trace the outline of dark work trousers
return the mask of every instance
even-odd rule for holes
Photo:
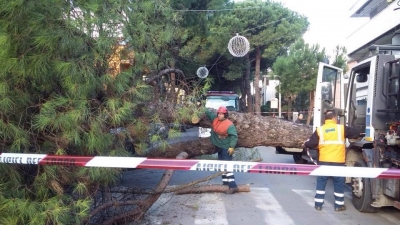
[[[343,177],[332,177],[333,181],[334,189],[334,196],[335,200],[334,207],[337,208],[344,206],[344,196],[345,178]],[[320,206],[321,208],[324,202],[325,193],[325,189],[329,176],[318,176],[317,179],[316,189],[315,202],[315,206]],[[318,165],[323,165],[340,166],[344,166],[344,163],[336,163],[322,162],[318,162]]]
[[[230,189],[231,188],[236,188],[237,186],[233,172],[227,171],[226,173],[222,175],[222,179],[223,185],[228,185]],[[228,154],[228,149],[224,149],[216,147],[218,154],[218,160],[232,161],[233,157],[232,156]]]

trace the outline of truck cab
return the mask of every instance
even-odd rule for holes
[[[346,125],[349,126],[357,127],[363,135],[361,139],[353,142],[348,146],[346,156],[346,165],[355,167],[394,168],[398,169],[400,165],[400,90],[399,86],[400,80],[400,71],[399,60],[394,55],[378,54],[367,59],[354,66],[350,74],[345,108],[346,114]],[[388,206],[393,206],[400,209],[400,179],[394,179],[350,178],[347,178],[347,182],[351,183],[353,192],[353,203],[356,209],[362,212],[377,212],[381,207]]]
[[[365,167],[399,169],[400,163],[400,60],[396,59],[395,55],[378,54],[360,62],[351,69],[348,79],[346,83],[347,88],[340,92],[342,101],[338,105],[331,101],[329,105],[334,107],[340,118],[340,123],[350,127],[355,127],[359,130],[361,134],[360,138],[353,140],[347,140],[346,153],[346,166],[351,167]],[[387,179],[347,177],[345,182],[350,184],[352,189],[352,200],[353,204],[358,211],[373,213],[379,211],[380,207],[393,206],[400,209],[400,179]],[[324,107],[324,98],[321,98],[321,111]],[[317,83],[317,94],[319,89]],[[340,69],[336,69],[338,73]]]

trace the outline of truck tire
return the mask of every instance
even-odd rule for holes
[[[351,179],[352,191],[352,201],[354,206],[359,212],[374,213],[378,212],[380,208],[374,207],[371,206],[371,205],[373,201],[371,189],[371,179],[369,178],[356,178],[352,177]],[[366,167],[366,163],[361,159],[359,159],[355,162],[354,167]]]
[[[293,154],[293,158],[295,163],[298,164],[306,164],[308,161],[307,160],[302,158],[302,154]]]

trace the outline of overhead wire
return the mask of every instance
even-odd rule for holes
[[[226,51],[226,48],[220,55],[217,60],[213,63],[208,65],[206,64],[207,65],[197,63],[183,58],[179,59],[179,61],[184,61],[191,64],[199,66],[203,66],[207,67],[208,66],[213,66],[210,69],[217,64],[219,60]],[[283,35],[278,37],[277,37],[274,39],[273,39],[262,45],[263,46],[267,45],[273,42],[283,38],[292,38],[297,36],[298,35],[294,35],[286,36],[288,35]],[[224,60],[219,62],[220,63],[230,60],[228,59]]]
[[[246,10],[259,9],[261,8],[259,7],[249,7],[247,8],[235,8],[231,9],[233,8],[227,9],[212,9],[196,10],[192,10],[186,9],[180,10],[174,9],[171,11],[180,12],[213,12],[230,11]],[[159,9],[162,10],[164,9]]]
[[[174,9],[171,11],[178,12],[216,12],[229,11],[248,10],[261,9],[261,7],[247,7],[249,8],[220,9],[216,9],[196,10],[183,9],[181,10]],[[262,27],[268,26],[272,24],[274,24],[285,19],[289,19],[295,16],[296,15],[292,15],[292,16],[281,18],[277,20],[273,21],[267,23],[243,30],[241,33],[242,33]],[[211,66],[210,70],[217,64],[219,60],[226,51],[226,49],[225,49]],[[264,46],[271,43],[272,42],[288,36],[282,36],[278,37],[273,40],[271,40],[263,45]],[[192,62],[188,60],[183,60],[194,64],[200,66],[200,64]],[[227,33],[225,32],[210,32],[213,33]],[[205,65],[203,64],[206,67],[211,65]],[[241,32],[236,32],[235,34],[239,33]],[[222,62],[227,61],[226,59]]]

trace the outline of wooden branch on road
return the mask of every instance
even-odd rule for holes
[[[217,185],[213,184],[215,185],[203,185],[191,186],[184,189],[182,189],[176,192],[177,195],[188,194],[197,194],[215,192],[224,192],[228,191],[229,187],[226,185]],[[250,192],[250,185],[246,184],[244,185],[238,185],[239,191],[240,192]]]

